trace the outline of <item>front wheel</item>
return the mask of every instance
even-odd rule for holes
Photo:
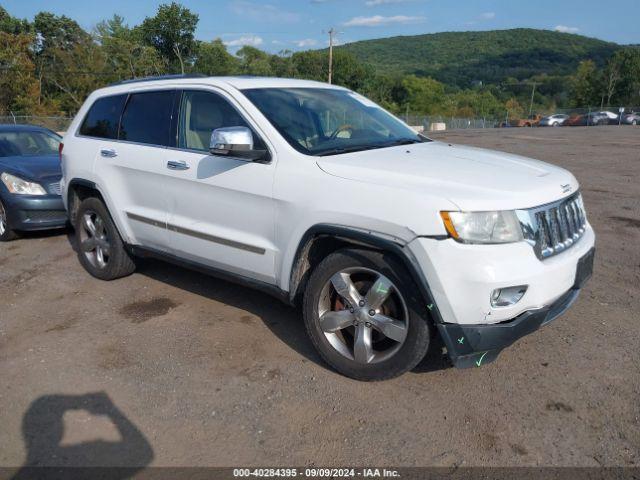
[[[12,240],[17,238],[17,234],[9,227],[8,222],[8,216],[4,204],[0,200],[0,242],[4,242]]]
[[[400,375],[414,368],[424,357],[429,347],[430,329],[426,313],[427,308],[421,300],[416,286],[405,268],[388,254],[365,250],[345,249],[334,253],[325,258],[312,273],[304,296],[304,317],[306,329],[314,345],[325,361],[339,372],[354,379],[368,381],[389,379]]]
[[[104,280],[111,280],[130,275],[135,269],[135,265],[131,256],[127,251],[114,223],[105,205],[100,199],[92,197],[83,200],[78,209],[75,225],[76,229],[76,239],[79,261],[88,273],[97,278]]]

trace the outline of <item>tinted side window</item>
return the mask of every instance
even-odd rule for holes
[[[118,125],[127,95],[118,95],[100,98],[93,103],[80,128],[80,135],[111,139],[117,139]]]
[[[184,91],[181,102],[178,132],[178,148],[208,151],[212,132],[216,128],[239,126],[250,127],[231,104],[219,95],[213,93],[201,91]],[[255,149],[266,149],[260,138],[253,132]]]
[[[171,119],[174,91],[157,91],[131,94],[122,117],[119,135],[119,139],[141,143],[166,146],[172,146],[170,131],[171,127]]]

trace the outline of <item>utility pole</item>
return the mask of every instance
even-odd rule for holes
[[[333,67],[333,49],[334,35],[337,33],[333,27],[328,31],[329,37],[329,60],[328,79],[328,83],[331,84],[332,83]]]
[[[533,82],[532,92],[531,97],[530,105],[529,116],[531,116],[532,115],[532,111],[534,98],[536,86],[536,82]]]

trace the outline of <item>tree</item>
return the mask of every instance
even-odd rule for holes
[[[70,49],[56,49],[51,52],[51,65],[46,76],[46,82],[62,92],[58,97],[60,107],[67,112],[76,112],[90,93],[112,79],[103,73],[108,72],[106,67],[104,51],[93,41],[78,43]]]
[[[247,45],[238,50],[237,55],[239,58],[241,63],[240,67],[243,74],[264,76],[272,76],[273,73],[270,62],[270,55],[255,47]]]
[[[0,35],[0,111],[4,114],[14,111],[29,113],[35,110],[37,106],[38,90],[38,85],[35,75],[35,65],[31,57],[31,50],[34,40],[32,35],[22,33],[13,35],[2,31]]]
[[[191,62],[196,46],[194,34],[199,18],[197,14],[193,13],[188,9],[175,2],[170,4],[160,5],[155,16],[146,18],[138,28],[142,41],[147,45],[156,49],[172,70],[179,67],[181,73],[185,73],[186,66]]]
[[[406,103],[405,107],[413,113],[428,115],[437,113],[441,110],[444,98],[444,85],[437,81],[429,77],[425,78],[418,77],[414,75],[410,75],[404,78],[402,84],[407,93]]]
[[[161,74],[164,70],[164,64],[155,48],[141,44],[136,37],[135,33],[124,23],[124,19],[117,14],[109,20],[101,22],[96,26],[95,36],[102,48],[106,61],[106,69],[105,74],[113,81],[125,78],[133,78]]]
[[[30,23],[25,19],[21,20],[13,17],[0,5],[0,32],[4,32],[10,34],[16,35],[24,33],[30,33],[32,30]]]
[[[640,48],[626,48],[619,51],[614,54],[611,61],[616,64],[619,70],[619,78],[616,84],[616,91],[613,96],[613,102],[620,105],[631,106],[635,106],[640,105]]]
[[[53,49],[66,50],[72,50],[78,43],[90,41],[91,37],[73,20],[63,15],[58,16],[49,12],[39,12],[34,19],[33,26],[37,36],[36,52],[40,55],[44,55]]]
[[[238,59],[229,53],[221,39],[216,39],[210,42],[199,42],[196,51],[196,59],[194,65],[194,71],[208,75],[231,75],[239,72],[240,68],[240,63]]]
[[[574,106],[579,107],[583,107],[591,105],[595,103],[599,103],[599,96],[596,89],[596,85],[599,79],[596,65],[591,59],[580,62],[576,73],[572,79],[571,86],[571,99]]]
[[[519,103],[516,98],[512,98],[507,101],[505,105],[509,118],[522,118],[524,111],[523,107]]]

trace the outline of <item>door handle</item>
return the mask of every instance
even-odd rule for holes
[[[181,161],[168,161],[167,164],[167,168],[173,170],[187,170],[190,168],[188,164],[184,161],[180,160]]]
[[[116,153],[115,149],[102,149],[101,148],[100,153],[102,157],[112,158],[117,156],[117,151]]]

